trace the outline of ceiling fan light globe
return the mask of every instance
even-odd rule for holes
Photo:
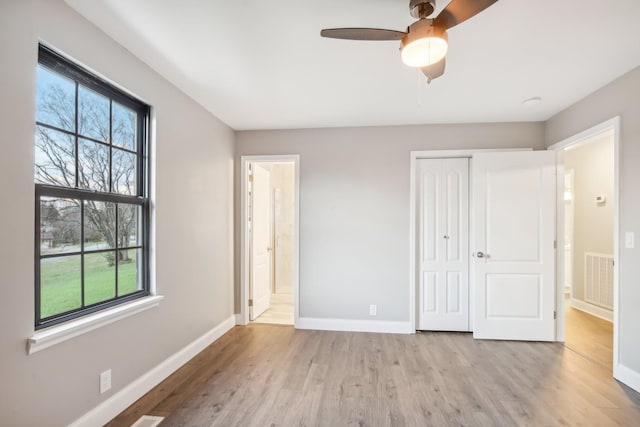
[[[448,38],[445,29],[434,24],[434,20],[430,19],[420,19],[410,25],[406,34],[401,41],[401,54],[402,60],[407,66],[423,68],[438,62],[444,58],[447,52],[448,44]]]
[[[422,68],[433,64],[439,61],[446,56],[448,45],[447,41],[443,38],[435,36],[437,37],[426,37],[415,40],[402,47],[401,54],[402,60],[406,66],[417,67]]]

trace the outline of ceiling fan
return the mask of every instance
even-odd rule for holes
[[[427,19],[435,9],[435,0],[410,0],[410,14],[419,20],[409,26],[405,32],[385,29],[369,28],[345,28],[325,29],[321,30],[321,37],[340,39],[355,40],[384,41],[399,40],[402,60],[408,66],[421,68],[429,83],[444,73],[448,45],[447,30],[469,19],[495,3],[498,0],[453,0],[434,19]]]

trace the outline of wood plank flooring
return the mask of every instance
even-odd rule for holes
[[[332,426],[636,426],[640,425],[640,395],[612,379],[610,372],[558,343],[540,343],[474,340],[470,334],[454,333],[422,333],[406,335],[295,330],[291,327],[261,324],[252,324],[245,327],[235,327],[108,424],[109,427],[130,426],[143,414],[166,416],[160,427],[185,426]]]
[[[613,369],[613,324],[607,321],[571,307],[569,299],[565,304],[565,345],[575,351],[608,369],[610,373]]]

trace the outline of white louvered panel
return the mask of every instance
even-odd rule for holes
[[[613,309],[613,255],[586,252],[585,255],[585,301],[608,309]]]

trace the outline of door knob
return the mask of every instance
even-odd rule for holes
[[[444,239],[448,239],[451,238],[447,235],[444,235],[443,237]]]
[[[268,246],[267,249],[267,251],[272,251],[272,247],[270,246]]]
[[[478,258],[484,258],[485,256],[485,254],[483,252],[479,251],[474,255]]]

